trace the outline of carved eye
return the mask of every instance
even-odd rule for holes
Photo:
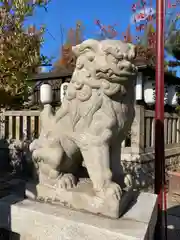
[[[88,55],[88,59],[90,62],[94,61],[95,57],[96,56],[91,55],[89,57]]]

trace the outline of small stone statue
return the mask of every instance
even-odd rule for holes
[[[41,132],[39,138],[33,141],[30,146],[33,157],[37,161],[39,182],[36,186],[36,191],[35,198],[41,198],[52,203],[59,203],[73,208],[107,216],[115,218],[119,218],[123,202],[128,204],[128,201],[132,187],[132,180],[130,175],[125,175],[121,166],[120,155],[121,144],[131,127],[134,117],[134,89],[137,69],[132,63],[135,56],[135,48],[132,44],[128,44],[118,40],[104,40],[100,41],[89,39],[74,47],[73,51],[77,58],[76,66],[61,106],[54,115],[50,104],[45,104],[40,116],[41,122]],[[30,197],[30,189],[27,193]]]

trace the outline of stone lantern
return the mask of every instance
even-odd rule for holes
[[[178,104],[178,91],[179,93],[178,88],[180,88],[176,85],[169,85],[168,88],[168,105],[173,106],[171,107],[176,107]]]
[[[135,90],[136,94],[136,101],[142,100],[143,98],[143,79],[142,72],[138,72],[137,78],[136,81],[136,86]]]
[[[150,105],[154,105],[155,103],[155,85],[154,81],[148,80],[144,83],[144,100],[146,103],[146,104]]]
[[[40,87],[40,100],[43,105],[50,104],[52,103],[52,90],[51,85],[47,84],[42,84]]]
[[[144,102],[145,100],[146,104],[151,105],[155,105],[156,98],[155,85],[155,81],[153,80],[147,79],[147,80],[144,84]],[[166,83],[164,86],[164,105],[167,105],[168,103],[168,87]]]
[[[164,105],[167,105],[168,103],[168,94],[169,94],[168,90],[168,86],[165,82],[164,87]]]

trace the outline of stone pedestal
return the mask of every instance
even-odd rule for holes
[[[104,240],[149,240],[153,239],[154,228],[156,223],[157,209],[157,196],[149,193],[140,193],[137,199],[124,216],[117,220],[103,217],[83,212],[76,211],[63,207],[37,202],[27,199],[23,200],[19,199],[15,196],[11,195],[5,198],[0,201],[0,228],[8,229],[19,234],[21,240],[95,240],[99,239]],[[17,239],[17,235],[16,237],[13,239]]]
[[[135,194],[132,187],[127,188],[123,189],[123,193],[120,201],[115,197],[111,194],[105,198],[101,198],[96,196],[91,180],[87,179],[82,179],[78,182],[77,186],[71,189],[55,189],[46,185],[29,183],[26,184],[26,191],[25,193],[28,198],[32,200],[38,200],[38,199],[42,202],[47,202],[53,204],[64,206],[75,209],[80,211],[84,211],[95,214],[111,218],[119,219],[119,217],[123,215],[129,205],[133,200]],[[39,198],[37,198],[36,194],[38,191]]]

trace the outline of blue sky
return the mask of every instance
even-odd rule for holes
[[[131,7],[134,1],[130,0],[93,0],[89,1],[79,0],[71,0],[67,1],[61,0],[52,0],[48,7],[48,12],[46,13],[43,9],[37,10],[35,14],[32,19],[28,21],[34,23],[38,26],[42,24],[45,24],[48,30],[44,36],[45,42],[42,51],[45,55],[57,57],[58,56],[61,43],[61,26],[66,30],[71,27],[75,27],[76,21],[79,20],[84,24],[84,38],[92,38],[99,31],[94,23],[95,19],[100,19],[102,23],[106,25],[110,25],[117,24],[116,30],[117,29],[119,33],[125,31],[130,20],[131,13]]]
[[[95,24],[95,19],[99,19],[103,24],[108,25],[112,25],[117,24],[116,29],[120,36],[122,37],[122,33],[126,30],[131,18],[132,14],[132,5],[138,1],[130,0],[93,0],[89,1],[79,0],[71,0],[67,1],[63,0],[51,0],[50,4],[48,5],[48,9],[47,13],[44,9],[38,9],[32,18],[28,20],[28,23],[34,23],[37,27],[45,23],[47,30],[44,36],[45,41],[41,50],[43,54],[49,57],[54,57],[56,60],[60,54],[60,48],[62,41],[61,26],[64,30],[64,37],[68,29],[72,27],[74,28],[77,21],[79,20],[83,23],[84,27],[84,38],[91,38],[95,37],[99,30]],[[132,25],[131,32],[138,35],[138,33]],[[171,0],[172,4],[177,0]],[[151,0],[146,0],[147,4]],[[153,0],[154,6],[155,4],[155,0]]]

